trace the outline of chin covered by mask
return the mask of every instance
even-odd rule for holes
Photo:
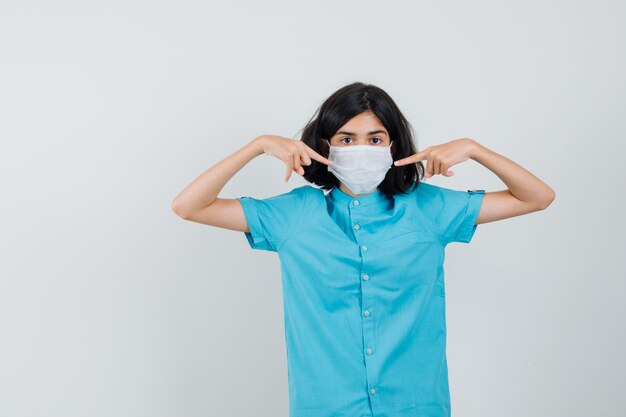
[[[331,172],[355,194],[365,194],[375,189],[384,179],[388,170],[392,167],[393,161],[391,153],[391,144],[387,147],[367,145],[332,146],[329,141],[330,150],[328,159],[333,163],[328,166],[328,171]]]

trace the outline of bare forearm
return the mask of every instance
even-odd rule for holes
[[[181,211],[192,212],[207,207],[215,200],[226,183],[242,168],[249,162],[263,153],[261,141],[263,137],[259,136],[251,141],[235,152],[212,166],[194,180],[176,196],[172,203],[172,209],[177,213]]]
[[[472,139],[472,147],[470,153],[470,158],[478,162],[490,170],[500,178],[507,186],[509,190],[517,199],[542,207],[546,207],[551,203],[555,196],[554,190],[537,177],[527,170],[513,161],[485,147]]]

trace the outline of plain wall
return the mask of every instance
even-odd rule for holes
[[[618,1],[415,2],[333,1],[121,1],[83,2],[3,1],[0,5],[0,183],[2,191],[0,238],[0,415],[8,417],[103,417],[288,416],[288,394],[279,261],[275,253],[250,250],[243,233],[184,221],[172,212],[170,202],[192,179],[260,134],[295,137],[327,95],[353,80],[372,83],[388,91],[414,126],[418,149],[467,136],[524,166],[556,190],[556,200],[547,210],[479,226],[470,245],[451,244],[446,251],[446,277],[449,375],[454,417],[614,417],[625,410],[624,382],[625,366],[624,170],[626,95],[626,4]],[[243,168],[223,189],[220,197],[270,197],[307,183],[296,174],[285,184],[283,162],[264,154]],[[454,167],[454,177],[435,176],[427,181],[452,189],[505,190],[505,184],[483,165],[471,160]]]

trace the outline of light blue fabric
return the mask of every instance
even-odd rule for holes
[[[322,190],[309,185],[298,187],[287,193],[263,199],[239,197],[250,229],[245,235],[251,248],[277,252],[281,266],[288,373],[290,417],[445,417],[451,413],[446,355],[445,295],[443,262],[446,244],[453,242],[470,243],[477,227],[475,223],[485,190],[458,191],[420,182],[417,188],[388,200],[380,190],[358,198],[353,198],[336,187],[326,194]]]

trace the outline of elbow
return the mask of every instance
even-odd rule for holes
[[[554,190],[550,189],[546,197],[541,201],[543,202],[539,205],[540,210],[544,210],[551,205],[555,198],[556,194]]]
[[[184,205],[179,202],[175,199],[171,204],[171,208],[174,213],[178,216],[186,220],[190,219],[189,218],[189,214],[187,210],[186,211]]]

